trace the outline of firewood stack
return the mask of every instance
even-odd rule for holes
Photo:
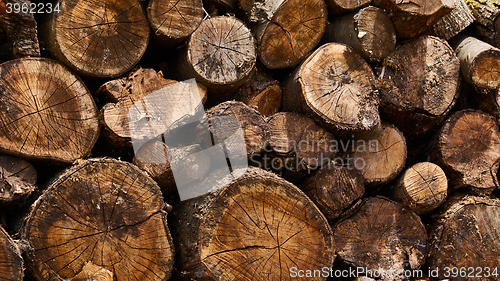
[[[500,179],[500,3],[493,1],[459,0],[147,0],[56,0],[52,1],[0,0],[0,280],[19,281],[76,280],[221,280],[500,280]]]

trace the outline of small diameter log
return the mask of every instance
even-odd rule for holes
[[[324,33],[327,22],[327,8],[324,0],[265,0],[261,2],[256,1],[250,13],[250,21],[255,23],[253,30],[258,43],[258,52],[260,60],[267,68],[274,69],[293,68],[306,58],[307,55],[316,47]]]
[[[373,0],[326,0],[326,2],[328,9],[329,13],[335,15],[344,14],[358,10],[364,7],[369,5],[372,1]]]
[[[381,95],[380,112],[382,118],[398,126],[408,137],[423,138],[437,126],[444,119],[455,103],[459,95],[460,83],[460,64],[453,50],[445,40],[432,36],[422,36],[413,40],[404,42],[396,51],[384,60],[384,67],[379,71],[378,86]]]
[[[37,182],[37,173],[34,167],[24,159],[5,155],[0,155],[0,207],[5,206],[12,206],[17,204],[21,204],[27,198],[37,189],[36,180]]]
[[[397,129],[394,125],[387,123],[382,123],[382,132],[378,138],[373,140],[358,140],[353,145],[355,152],[351,155],[350,164],[355,168],[360,170],[367,184],[381,184],[386,183],[394,179],[401,171],[406,164],[407,150],[406,141],[402,132]]]
[[[334,220],[345,215],[348,210],[357,204],[365,192],[364,182],[364,178],[358,170],[343,166],[336,166],[332,164],[324,166],[316,172],[303,183],[301,184],[301,188],[316,205],[328,220]]]
[[[15,281],[23,281],[24,272],[23,259],[20,251],[17,245],[11,238],[7,232],[0,226],[0,280]]]
[[[6,62],[0,65],[0,149],[3,153],[16,155],[21,157],[37,159],[45,159],[53,161],[70,163],[89,154],[99,134],[98,112],[94,100],[82,81],[63,65],[55,61],[42,58],[24,58]]]
[[[40,56],[40,49],[37,34],[37,24],[32,13],[26,13],[21,10],[17,14],[14,10],[15,5],[19,5],[20,8],[24,6],[30,7],[32,1],[26,0],[2,0],[0,3],[0,30],[2,31],[0,37],[0,61],[6,61],[15,58],[19,58],[29,56]]]
[[[46,44],[54,56],[80,74],[91,77],[102,78],[109,78],[119,76],[127,72],[137,64],[143,55],[148,44],[150,33],[150,27],[144,10],[139,0],[125,0],[117,2],[84,0],[58,0],[57,4],[61,12],[51,12],[51,18],[45,27],[47,40]]]
[[[462,74],[466,81],[478,89],[490,89],[494,90],[500,86],[500,49],[494,47],[487,43],[473,37],[456,37],[451,43],[460,61]]]
[[[204,13],[202,0],[183,0],[179,1],[163,0],[153,0],[149,2],[147,10],[148,19],[154,33],[163,44],[168,45],[173,45],[181,42],[191,35],[199,25],[203,19]]]
[[[167,280],[170,276],[173,264],[173,247],[166,220],[165,204],[158,185],[142,171],[130,163],[109,159],[93,159],[82,161],[69,169],[56,179],[33,205],[22,230],[22,238],[28,241],[30,249],[27,254],[28,268],[38,280],[66,280],[86,275],[86,278],[102,280],[97,276],[112,273],[112,280]],[[88,272],[94,272],[93,276],[88,276]],[[89,261],[94,265],[89,269]]]
[[[447,120],[437,136],[437,142],[435,145],[435,150],[432,154],[434,160],[446,173],[450,181],[450,187],[455,188],[467,187],[471,188],[473,192],[481,194],[485,193],[489,193],[495,189],[495,183],[497,179],[498,165],[498,160],[500,157],[500,133],[496,121],[492,116],[476,110],[464,110],[456,113]]]
[[[371,6],[362,9],[354,13],[338,17],[327,26],[323,39],[329,42],[345,43],[355,49],[362,57],[371,62],[377,62],[382,60],[396,49],[396,33],[392,21],[381,9]]]
[[[338,258],[342,263],[355,268],[365,268],[373,273],[376,269],[380,272],[393,272],[392,279],[388,276],[382,277],[368,274],[367,277],[386,280],[399,280],[394,278],[397,271],[414,270],[419,269],[424,263],[428,249],[426,230],[420,219],[414,212],[395,202],[383,197],[377,196],[365,200],[359,210],[353,215],[337,223],[333,228]]]
[[[407,169],[394,187],[392,192],[395,199],[408,207],[420,215],[428,213],[440,206],[444,201],[446,199],[448,186],[447,178],[443,170],[436,164],[428,162],[422,162],[414,165]]]
[[[291,267],[314,269],[331,266],[335,256],[332,232],[325,218],[311,200],[295,186],[272,174],[259,169],[252,168],[218,192],[182,202],[173,212],[175,227],[172,228],[177,252],[176,266],[186,280],[267,280],[271,281],[292,280],[324,280],[327,278],[290,278]]]
[[[475,18],[467,5],[466,1],[470,0],[455,0],[455,7],[452,11],[445,15],[432,26],[429,32],[434,35],[443,39],[447,40],[453,37],[462,31],[474,22]]]
[[[407,39],[419,36],[425,32],[439,20],[451,11],[455,6],[455,0],[414,0],[409,2],[407,1],[385,0],[373,0],[372,4],[385,10],[392,20],[397,34],[398,39]]]
[[[427,259],[430,270],[435,270],[441,280],[445,277],[446,271],[442,267],[447,266],[460,269],[474,269],[474,278],[463,277],[460,272],[451,280],[498,280],[500,259],[500,238],[498,230],[500,226],[500,200],[466,195],[468,196],[457,197],[447,201],[441,211],[435,215],[434,221],[431,225],[429,255]]]
[[[490,0],[486,1],[478,0],[466,0],[467,5],[475,19],[476,22],[489,29],[494,32],[497,19],[500,14],[500,3]]]
[[[313,117],[316,121],[330,129],[344,133],[356,133],[362,135],[376,135],[380,128],[380,117],[378,111],[378,93],[375,89],[374,74],[367,62],[363,59],[350,47],[344,44],[336,43],[329,43],[320,47],[301,64],[287,81],[283,104],[285,110],[304,113]]]
[[[203,21],[190,38],[188,44],[184,47],[179,66],[183,79],[194,78],[213,91],[213,98],[217,100],[223,99],[222,95],[219,91],[229,92],[235,90],[244,83],[255,66],[256,60],[256,50],[255,41],[249,29],[238,18],[227,16],[210,17]]]

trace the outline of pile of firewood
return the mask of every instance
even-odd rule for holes
[[[148,0],[60,0],[54,1],[0,0],[0,280],[265,280],[500,280],[500,202],[498,198],[500,158],[500,2],[487,0]]]

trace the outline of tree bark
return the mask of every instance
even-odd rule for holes
[[[249,21],[256,23],[252,29],[258,42],[258,52],[261,62],[267,67],[271,69],[276,69],[293,68],[306,58],[306,57],[319,42],[324,33],[327,22],[327,8],[324,0],[265,0],[261,2],[256,1],[250,13]]]
[[[323,39],[329,42],[345,43],[353,48],[365,59],[371,62],[377,62],[382,60],[396,49],[396,33],[392,21],[381,9],[370,6],[351,14],[345,15],[334,20],[327,27]]]
[[[447,178],[443,170],[436,164],[428,162],[421,162],[412,166],[405,171],[396,185],[394,186],[392,191],[394,199],[407,206],[421,216],[434,210],[442,204],[446,198],[448,187]]]
[[[495,1],[487,0],[489,1],[471,0],[466,0],[466,2],[475,19],[475,21],[487,28],[493,31],[495,28],[495,23],[500,13],[500,4]]]
[[[375,89],[375,77],[369,65],[349,46],[338,43],[328,43],[319,48],[304,61],[291,76],[286,83],[283,105],[285,110],[305,113],[323,125],[340,133],[348,134],[355,133],[361,135],[372,136],[377,134],[380,128],[380,119],[378,111],[378,94]]]
[[[200,24],[204,17],[203,4],[201,0],[183,0],[179,1],[163,0],[153,0],[149,2],[147,10],[148,19],[154,33],[161,42],[166,45],[174,45],[183,41],[193,33]]]
[[[54,181],[33,205],[22,230],[22,238],[28,241],[30,249],[27,254],[28,268],[38,280],[66,280],[93,272],[87,268],[89,262],[98,267],[93,278],[97,278],[97,272],[111,272],[115,280],[168,280],[173,264],[173,253],[172,243],[166,220],[165,204],[158,186],[154,181],[132,164],[110,159],[92,159],[83,161],[70,168]]]
[[[0,226],[0,280],[17,281],[23,281],[24,272],[23,259],[20,251],[17,245],[11,238],[7,232]]]
[[[338,257],[341,261],[349,266],[375,271],[376,270],[387,272],[391,270],[393,275],[399,271],[419,269],[423,264],[428,250],[426,230],[419,217],[413,212],[401,205],[386,198],[377,196],[365,200],[358,212],[333,226],[334,234]],[[390,276],[377,277],[377,279],[388,280],[401,280]],[[376,278],[368,274],[367,277]]]
[[[91,95],[81,80],[59,62],[42,58],[24,58],[6,62],[0,65],[0,120],[0,149],[3,153],[16,155],[21,157],[70,163],[89,154],[99,134],[99,125],[97,108]]]
[[[450,188],[455,189],[465,187],[470,188],[473,192],[481,194],[488,193],[496,189],[495,184],[497,177],[498,164],[497,161],[500,157],[500,133],[496,121],[492,116],[476,110],[469,110],[458,111],[447,120],[437,136],[437,141],[435,145],[435,151],[430,155],[434,158],[434,162],[441,166],[448,176],[450,183]]]
[[[289,271],[291,267],[304,268],[315,268],[330,267],[333,263],[335,250],[331,230],[325,218],[309,198],[293,185],[274,175],[259,169],[253,168],[217,192],[183,202],[173,213],[175,226],[173,233],[177,251],[176,267],[187,280],[310,280],[323,280],[327,278],[292,278]]]
[[[449,266],[450,270],[449,274],[453,280],[471,280],[469,273],[473,267],[473,276],[480,280],[498,280],[498,266],[500,259],[498,253],[500,249],[498,229],[500,220],[500,200],[467,195],[458,197],[448,200],[444,207],[434,217],[430,233],[430,250],[428,258],[429,269],[439,268],[439,278],[443,279],[447,271],[442,267]],[[463,268],[467,269],[466,278],[459,271]],[[452,267],[458,268],[458,274],[454,276],[452,271]]]
[[[373,1],[371,0],[326,0],[327,7],[330,14],[337,15],[344,14],[358,10],[368,5]]]
[[[462,31],[474,22],[475,18],[467,5],[466,0],[455,0],[456,7],[452,11],[445,15],[432,26],[429,32],[434,35],[443,39],[447,40],[453,37]]]
[[[0,207],[13,206],[20,204],[32,194],[37,188],[36,182],[37,180],[37,173],[34,167],[24,159],[5,155],[0,155]]]
[[[396,51],[384,60],[384,67],[379,71],[378,86],[381,95],[380,112],[382,118],[398,126],[407,136],[422,139],[435,129],[438,124],[444,120],[458,98],[460,86],[460,64],[453,50],[446,41],[432,36],[422,36],[416,39],[406,42],[399,46]]]
[[[46,32],[47,46],[53,55],[81,75],[98,78],[112,78],[124,74],[137,64],[146,50],[150,34],[150,29],[145,11],[138,0],[126,0],[118,2],[84,0],[59,0],[60,13],[56,12],[50,14],[51,18],[43,28]]]

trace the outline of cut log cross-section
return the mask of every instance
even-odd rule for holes
[[[0,280],[13,281],[22,281],[24,275],[23,258],[21,257],[21,253],[18,247],[14,242],[6,231],[5,231],[0,224]]]
[[[58,0],[60,11],[51,13],[52,17],[45,28],[47,33],[47,44],[51,52],[60,60],[80,74],[92,77],[107,78],[119,76],[125,73],[138,63],[145,51],[149,41],[150,29],[146,15],[139,0],[107,1],[83,0]]]
[[[144,173],[132,164],[110,159],[93,159],[82,161],[69,169],[54,181],[32,207],[22,230],[22,237],[30,244],[27,259],[28,268],[38,280],[68,280],[85,276],[93,280],[99,276],[88,276],[91,272],[105,276],[112,274],[113,278],[105,278],[97,280],[152,280],[163,281],[169,278],[173,264],[173,248],[166,220],[165,204],[158,185]]]
[[[5,155],[0,155],[0,207],[5,206],[12,206],[18,203],[22,204],[24,199],[25,199],[34,192],[37,188],[36,182],[37,178],[37,173],[34,167],[24,159]]]
[[[89,154],[97,138],[99,131],[98,111],[93,98],[81,80],[63,65],[55,61],[42,58],[26,58],[6,62],[0,65],[0,150],[5,153],[12,154],[27,158],[44,159],[70,163]]]

